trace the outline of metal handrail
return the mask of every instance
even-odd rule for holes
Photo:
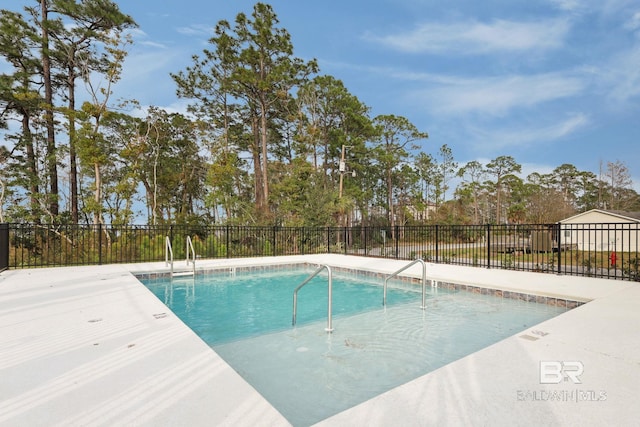
[[[189,266],[191,262],[192,263],[194,276],[195,278],[195,261],[196,259],[195,250],[191,239],[190,236],[187,236],[186,241],[186,265]],[[191,254],[191,259],[190,257]]]
[[[387,292],[388,281],[392,278],[396,276],[400,273],[417,263],[422,263],[422,302],[421,309],[426,309],[426,264],[423,259],[418,258],[413,261],[404,267],[393,273],[385,278],[383,289],[383,306],[386,306]]]
[[[297,294],[299,290],[309,282],[324,269],[327,269],[328,275],[328,309],[327,326],[324,330],[328,332],[333,332],[332,323],[332,273],[331,268],[327,265],[321,266],[299,285],[295,288],[293,295],[293,309],[292,326],[296,326],[297,312]]]
[[[172,248],[171,241],[169,236],[166,236],[165,243],[165,266],[169,266],[169,262],[171,266],[171,276],[173,276],[173,253]]]

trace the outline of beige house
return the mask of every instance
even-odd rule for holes
[[[563,244],[570,244],[579,250],[601,252],[637,252],[640,245],[640,212],[628,212],[593,209],[559,221],[560,234]]]
[[[405,205],[404,207],[413,218],[418,221],[422,221],[429,220],[433,215],[436,211],[436,207],[435,203],[427,202],[426,206],[419,208],[414,205]]]

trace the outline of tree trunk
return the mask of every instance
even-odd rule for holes
[[[100,166],[98,163],[94,163],[95,179],[95,185],[94,200],[96,204],[94,215],[94,224],[98,224],[102,223],[101,210],[101,175]]]
[[[51,67],[49,53],[49,35],[47,27],[48,23],[48,0],[41,0],[41,7],[42,55],[43,80],[45,91],[45,118],[47,134],[47,168],[50,182],[49,209],[50,213],[54,218],[58,216],[59,212],[57,162],[55,138],[55,129],[53,107],[53,94],[51,76]]]
[[[254,166],[254,173],[255,185],[254,187],[256,211],[261,212],[263,211],[264,201],[264,185],[262,181],[264,177],[261,169],[262,167],[261,154],[260,145],[261,147],[260,138],[260,134],[258,126],[258,120],[256,116],[253,116],[252,121],[253,134],[254,140],[252,149],[252,153]]]
[[[78,183],[76,144],[75,113],[75,75],[73,66],[69,66],[67,78],[68,90],[68,105],[69,115],[68,119],[70,170],[70,178],[71,216],[73,224],[77,224],[79,219],[78,210]]]
[[[30,129],[30,117],[27,111],[22,111],[22,137],[24,142],[27,158],[27,169],[29,186],[31,214],[34,222],[39,223],[40,221],[40,209],[38,199],[39,191],[37,166],[33,144],[33,138]]]
[[[395,238],[394,233],[395,219],[393,203],[393,193],[392,195],[393,190],[392,175],[391,170],[387,170],[387,187],[389,219],[390,220],[391,234],[392,239]]]
[[[267,105],[265,101],[263,101],[261,107],[261,114],[260,118],[261,124],[261,147],[262,175],[263,195],[262,212],[267,212],[268,208],[269,200],[268,169],[267,170],[268,161],[268,149],[267,145],[268,141],[267,126],[267,120],[266,111]]]

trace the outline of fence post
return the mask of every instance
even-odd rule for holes
[[[346,255],[347,253],[347,228],[345,225],[343,228],[343,254]]]
[[[556,228],[557,240],[557,244],[558,248],[557,249],[558,253],[557,262],[557,274],[560,275],[561,273],[561,263],[562,259],[561,254],[561,244],[562,246],[561,237],[561,233],[562,235],[561,228],[562,228],[560,224],[558,224],[558,226],[553,228]]]
[[[272,244],[273,250],[272,248],[273,256],[276,256],[276,241],[277,239],[276,234],[277,232],[276,227],[278,226],[274,225],[272,229]]]
[[[397,225],[396,224],[394,232],[395,242],[395,258],[398,259],[399,259],[399,226]]]
[[[369,234],[368,232],[369,226],[365,226],[363,230],[364,236],[363,248],[365,257],[368,253],[367,251],[368,235]]]
[[[0,272],[1,272],[9,268],[9,223],[1,223],[0,226]]]
[[[439,261],[439,226],[437,223],[435,226],[435,262],[438,263]]]
[[[327,241],[326,239],[327,247],[327,253],[331,253],[330,246],[330,228],[329,225],[326,229]]]
[[[486,248],[487,262],[487,268],[491,269],[491,225],[487,223],[486,228],[486,244],[487,250]]]
[[[98,222],[98,264],[102,266],[102,223]]]
[[[227,223],[226,228],[226,233],[225,231],[226,237],[225,235],[226,243],[226,258],[229,258],[230,250],[229,252],[230,238],[230,227]]]

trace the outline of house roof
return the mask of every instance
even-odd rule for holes
[[[588,215],[592,213],[598,213],[612,216],[614,217],[628,220],[630,222],[640,222],[640,212],[629,212],[627,211],[611,210],[593,209],[564,219],[558,222],[561,223],[577,219],[577,218]]]
[[[619,216],[623,216],[632,219],[640,221],[640,212],[636,212],[618,211],[610,210],[612,211],[606,211],[604,212],[615,214]]]

